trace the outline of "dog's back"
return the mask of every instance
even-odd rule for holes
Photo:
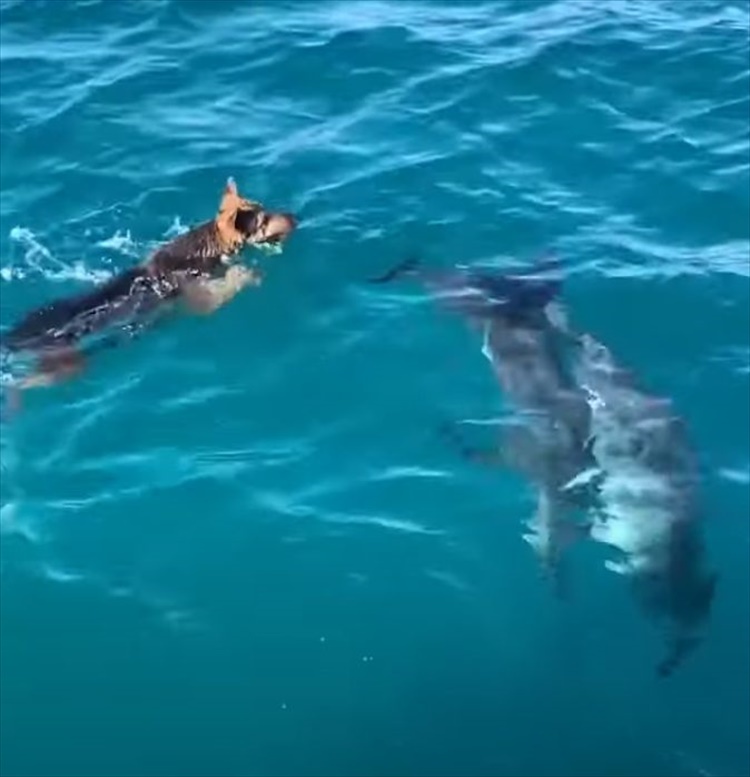
[[[157,250],[149,260],[148,265],[155,275],[164,277],[178,272],[190,275],[211,275],[220,265],[225,248],[222,243],[214,221],[208,221],[179,236]]]
[[[148,303],[148,298],[156,293],[148,282],[146,269],[142,266],[131,268],[91,291],[71,297],[56,300],[29,313],[2,337],[2,345],[10,351],[39,350],[71,345],[88,334],[92,334],[113,321],[137,312],[138,308]]]
[[[176,296],[179,292],[176,273],[192,276],[211,274],[221,262],[222,250],[213,222],[209,221],[189,231],[157,250],[145,264],[127,269],[109,281],[91,291],[54,301],[31,312],[2,337],[2,345],[10,351],[37,350],[67,346],[114,323],[151,310],[163,300]]]

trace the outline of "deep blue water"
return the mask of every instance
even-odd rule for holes
[[[9,775],[750,775],[750,442],[750,131],[748,3],[684,0],[435,3],[401,2],[81,2],[4,0],[0,4],[0,325],[4,328],[34,305],[84,288],[135,261],[178,230],[212,216],[225,179],[232,174],[245,195],[300,214],[300,227],[281,256],[263,257],[267,281],[208,319],[180,318],[101,358],[75,383],[27,396],[23,411],[2,426],[0,501],[0,773]],[[534,503],[528,485],[511,473],[469,465],[435,431],[445,419],[492,418],[504,405],[474,334],[409,287],[376,288],[363,283],[415,249],[439,266],[493,262],[522,267],[552,249],[569,267],[564,295],[579,324],[598,335],[656,393],[672,397],[686,419],[704,469],[705,533],[720,583],[706,642],[668,682],[653,676],[660,643],[596,548],[582,545],[570,554],[573,594],[564,605],[552,598],[520,533]]]

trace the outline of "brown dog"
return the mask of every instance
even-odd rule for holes
[[[211,313],[229,301],[246,286],[261,284],[258,273],[232,261],[246,245],[273,245],[282,243],[296,227],[296,218],[288,213],[267,211],[261,204],[240,197],[234,181],[230,178],[223,193],[216,217],[192,229],[156,250],[145,262],[122,272],[106,283],[85,294],[58,300],[31,312],[3,336],[0,346],[8,352],[30,352],[38,358],[35,372],[17,383],[18,388],[47,386],[76,375],[84,367],[84,356],[78,345],[83,338],[118,324],[132,334],[182,300],[189,311],[202,314]],[[111,337],[104,342],[111,344]]]

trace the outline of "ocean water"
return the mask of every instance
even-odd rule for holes
[[[85,289],[145,256],[159,242],[212,215],[230,174],[245,195],[299,214],[300,226],[281,256],[251,256],[265,268],[266,282],[207,319],[176,318],[125,347],[100,354],[79,381],[31,394],[0,430],[0,771],[4,775],[560,775],[750,775],[750,289],[750,9],[742,0],[508,0],[504,2],[262,2],[1,0],[0,7],[0,326],[5,328],[36,304]],[[416,249],[431,266],[484,263],[524,268],[550,250],[566,263],[565,299],[577,323],[606,342],[654,393],[672,397],[687,422],[704,471],[705,534],[719,586],[706,641],[668,682],[654,676],[661,641],[590,543],[570,549],[571,597],[563,604],[552,597],[520,532],[533,507],[532,489],[515,474],[464,461],[437,431],[445,420],[492,419],[505,407],[475,335],[408,284],[376,288],[365,282]]]

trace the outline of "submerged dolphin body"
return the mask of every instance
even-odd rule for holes
[[[714,597],[717,575],[707,569],[703,542],[699,529],[701,515],[697,495],[698,465],[687,438],[684,422],[673,411],[670,401],[645,394],[637,385],[633,375],[618,365],[609,349],[587,334],[573,336],[578,344],[572,360],[577,381],[588,397],[591,414],[592,452],[603,474],[599,486],[600,517],[592,524],[592,539],[619,549],[622,559],[606,561],[607,568],[630,578],[637,601],[653,617],[666,625],[668,648],[656,671],[662,676],[669,676],[701,639]]]
[[[472,269],[422,270],[415,260],[409,260],[374,281],[383,283],[405,276],[413,277],[441,300],[447,308],[467,318],[483,335],[483,351],[509,403],[517,413],[517,418],[504,435],[501,455],[467,451],[473,457],[498,459],[519,471],[535,484],[538,508],[526,524],[528,531],[523,537],[533,548],[546,575],[551,579],[558,595],[563,593],[561,558],[564,548],[587,527],[571,520],[572,512],[579,504],[580,495],[573,481],[585,484],[594,462],[587,448],[589,409],[585,397],[567,373],[560,353],[561,337],[548,320],[548,306],[556,299],[560,286],[559,280],[509,274],[496,270]],[[536,266],[536,275],[550,266]]]

